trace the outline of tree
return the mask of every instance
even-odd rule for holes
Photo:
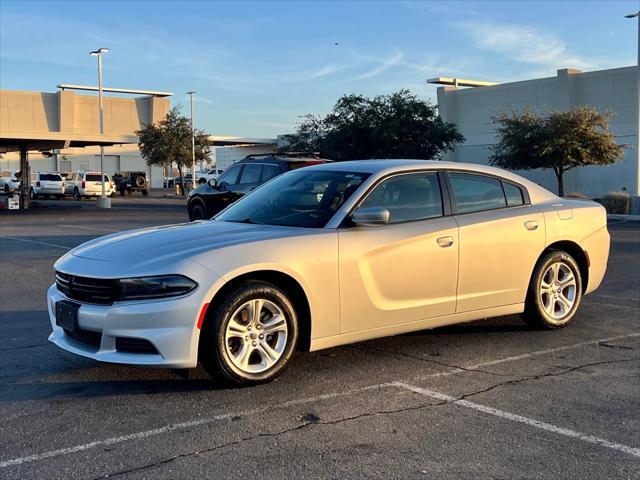
[[[139,148],[148,165],[159,165],[164,166],[171,162],[176,162],[180,177],[184,179],[183,168],[192,165],[192,153],[191,149],[192,129],[190,120],[180,114],[180,106],[178,105],[170,109],[165,118],[156,124],[145,125],[142,129],[135,132],[139,137]],[[195,151],[196,161],[208,161],[211,150],[211,142],[207,133],[202,130],[195,129]],[[195,181],[195,171],[194,177],[191,181]]]
[[[490,148],[493,152],[490,158],[490,164],[512,170],[525,170],[543,168],[552,168],[557,178],[559,195],[564,196],[563,174],[567,171],[579,166],[612,164],[623,157],[624,148],[628,146],[617,144],[613,135],[608,129],[611,113],[600,113],[595,108],[587,106],[579,106],[566,111],[556,111],[546,115],[539,115],[528,108],[521,112],[501,113],[492,119],[497,126],[498,143]]]
[[[445,152],[452,149],[465,139],[455,125],[445,122],[439,117],[436,106],[419,99],[407,90],[401,90],[393,94],[371,98],[353,94],[342,96],[335,105],[332,112],[325,117],[305,115],[295,134],[288,137],[289,144],[283,148],[288,151],[311,151],[318,152],[324,157],[336,160],[349,160],[375,158],[400,158],[437,159]]]

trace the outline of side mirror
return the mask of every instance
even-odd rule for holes
[[[352,215],[351,219],[356,226],[377,226],[389,224],[390,213],[387,209],[379,207],[372,207],[370,208],[361,208],[356,210]]]
[[[218,184],[217,179],[213,178],[212,178],[207,181],[208,185],[213,188],[217,188]]]

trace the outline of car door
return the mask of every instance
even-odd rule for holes
[[[352,226],[339,229],[339,268],[342,333],[402,324],[455,313],[458,264],[457,225],[446,209],[437,172],[430,171],[394,175],[383,180],[369,192],[357,208],[382,207],[390,212],[389,224],[380,226]]]
[[[256,163],[245,163],[237,184],[233,188],[233,190],[239,197],[253,191],[260,183],[263,165]]]
[[[213,216],[225,208],[239,198],[237,193],[233,191],[236,187],[242,168],[242,164],[235,164],[225,171],[217,180],[217,187],[208,191],[202,195],[206,205],[208,215]]]
[[[465,312],[520,303],[524,302],[532,271],[545,242],[545,226],[542,213],[528,203],[528,195],[523,187],[496,177],[467,172],[448,172],[452,206],[454,217],[459,227],[459,274],[457,296],[457,312]]]

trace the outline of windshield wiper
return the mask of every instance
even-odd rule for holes
[[[235,220],[232,222],[237,223],[256,224],[260,224],[259,223],[254,221],[250,218],[246,218],[242,220]]]

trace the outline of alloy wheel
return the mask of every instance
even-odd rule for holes
[[[241,305],[232,315],[225,329],[225,344],[226,352],[234,366],[245,373],[260,373],[268,370],[278,363],[284,352],[287,344],[288,332],[287,322],[282,309],[272,302],[263,298],[257,298],[248,301]]]
[[[570,313],[576,301],[577,291],[577,282],[574,274],[571,268],[565,262],[560,261],[550,264],[542,276],[539,288],[539,293],[541,304],[545,311],[552,321],[561,323],[566,316]]]

